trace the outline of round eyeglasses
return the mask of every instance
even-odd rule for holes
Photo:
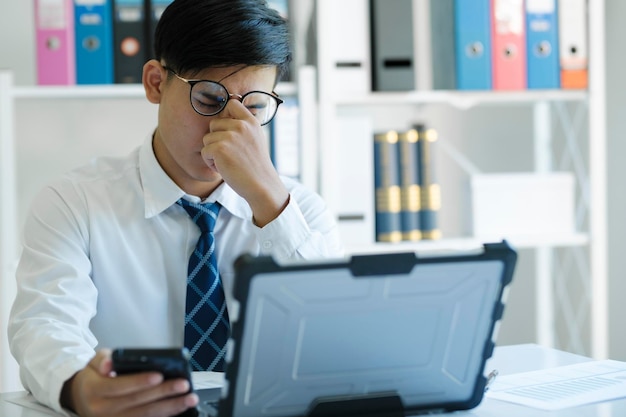
[[[241,102],[260,123],[262,125],[268,124],[274,117],[277,111],[279,105],[283,103],[283,100],[272,94],[261,91],[250,91],[243,95],[233,94],[229,93],[225,86],[218,82],[209,80],[187,79],[180,76],[170,68],[164,67],[165,69],[190,86],[190,101],[193,109],[199,114],[205,116],[213,116],[218,114],[223,111],[230,99],[235,99]]]

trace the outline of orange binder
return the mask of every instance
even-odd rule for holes
[[[524,0],[491,0],[492,56],[493,90],[521,90],[527,88],[527,68]]]
[[[586,89],[588,85],[588,52],[587,37],[588,33],[587,10],[587,4],[586,0],[559,0],[558,5],[559,47],[561,78],[561,89]]]

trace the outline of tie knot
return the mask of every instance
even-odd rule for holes
[[[190,202],[182,198],[177,201],[177,204],[181,205],[192,219],[199,227],[202,233],[213,232],[218,213],[221,207],[219,203],[211,203],[201,204]]]

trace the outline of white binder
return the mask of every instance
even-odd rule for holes
[[[565,89],[574,88],[586,88],[587,84],[588,54],[588,35],[587,4],[587,0],[558,0],[559,50],[561,73],[561,87]]]
[[[369,5],[368,0],[331,0],[325,9],[329,11],[328,15],[322,17],[326,23],[324,27],[331,32],[327,39],[332,39],[331,49],[333,66],[331,80],[332,90],[338,93],[365,93],[370,91],[371,81],[369,14]]]

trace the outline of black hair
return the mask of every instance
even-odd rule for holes
[[[292,57],[287,21],[279,15],[277,11],[269,7],[265,0],[174,0],[163,12],[156,27],[154,38],[154,57],[178,73],[196,73],[208,68],[244,65],[246,66],[269,65],[277,67],[277,82],[286,74]]]

